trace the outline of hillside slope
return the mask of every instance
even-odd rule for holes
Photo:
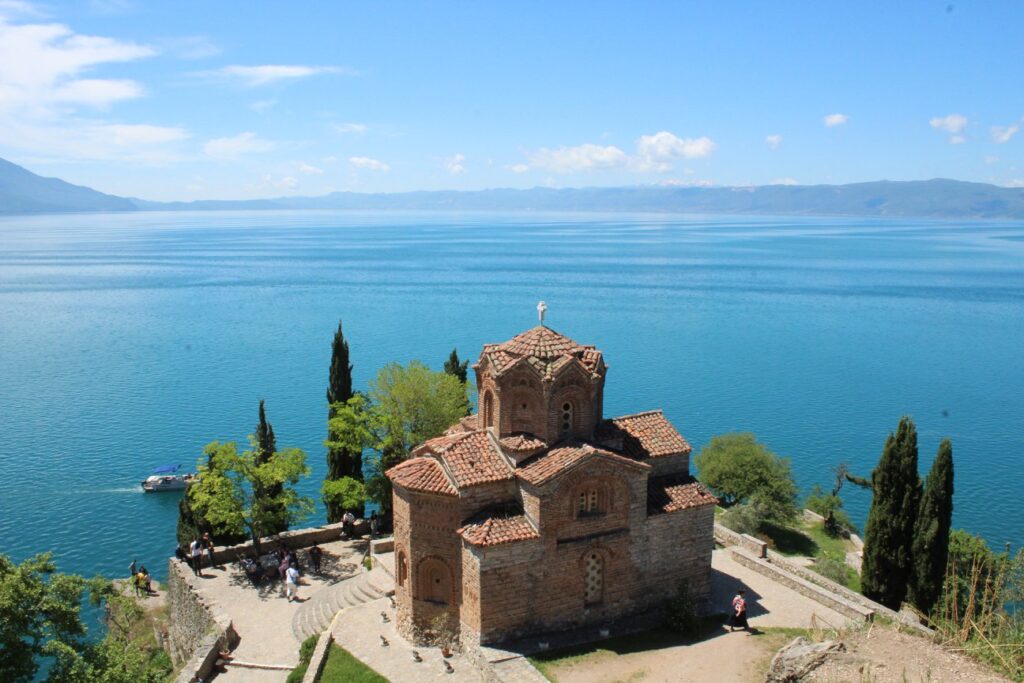
[[[112,211],[132,211],[136,208],[128,199],[105,194],[86,187],[74,185],[59,179],[42,177],[6,160],[0,159],[0,214],[21,214]]]

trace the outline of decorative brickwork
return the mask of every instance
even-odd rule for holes
[[[690,446],[659,410],[603,420],[604,383],[607,369],[600,350],[577,343],[542,325],[501,344],[487,344],[475,366],[479,396],[478,414],[461,420],[441,436],[414,449],[414,457],[387,472],[393,484],[399,630],[415,639],[443,617],[458,623],[465,644],[498,642],[559,629],[604,622],[659,608],[685,578],[697,599],[709,591],[715,498],[688,473]]]

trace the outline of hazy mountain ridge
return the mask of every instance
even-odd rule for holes
[[[286,197],[256,200],[204,200],[189,202],[156,202],[112,196],[52,178],[44,178],[0,158],[0,214],[123,211],[323,209],[362,210],[484,210],[507,211],[592,211],[814,215],[847,215],[952,218],[999,218],[1024,219],[1024,188],[1006,188],[988,184],[941,179],[922,181],[878,181],[843,185],[723,187],[684,187],[638,186],[613,188],[568,188],[494,189],[475,191],[426,191],[380,194],[339,192],[317,197]]]

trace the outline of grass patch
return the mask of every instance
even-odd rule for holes
[[[801,520],[793,527],[785,527],[769,522],[763,523],[761,537],[769,541],[776,551],[784,555],[812,557],[816,560],[831,560],[828,572],[818,572],[860,593],[860,576],[856,571],[845,565],[846,553],[854,548],[847,539],[840,536],[832,536],[825,531],[823,523]],[[842,576],[836,576],[835,563],[841,565]],[[816,570],[815,565],[811,565],[809,569]]]
[[[804,556],[815,557],[821,549],[812,537],[806,534],[800,529],[781,526],[772,522],[765,522],[762,526],[762,532],[771,542],[777,552],[789,556]]]
[[[388,683],[387,679],[368,667],[346,650],[336,644],[332,644],[329,650],[326,662],[320,679],[321,683]]]
[[[290,673],[286,680],[286,683],[300,683],[305,675],[320,635],[311,635],[300,645],[300,665],[293,669]]]
[[[721,628],[724,619],[720,614],[701,618],[699,633],[693,637],[686,637],[675,631],[662,627],[643,632],[615,637],[597,642],[536,654],[527,659],[547,678],[552,681],[558,681],[558,671],[585,662],[589,663],[625,654],[655,650],[681,645],[687,645],[704,639]]]

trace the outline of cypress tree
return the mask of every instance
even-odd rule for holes
[[[448,359],[444,364],[444,372],[457,378],[463,384],[467,383],[468,366],[469,362],[468,360],[461,362],[454,347]]]
[[[332,355],[329,373],[329,381],[326,395],[328,404],[328,421],[335,416],[334,404],[349,402],[353,395],[352,386],[352,365],[349,360],[349,347],[343,333],[342,323],[340,320],[332,342]],[[362,469],[362,452],[352,452],[339,448],[327,448],[327,480],[338,480],[347,476],[362,481],[364,477]],[[340,521],[344,511],[339,505],[327,503],[328,522],[333,523]]]
[[[266,506],[274,512],[266,526],[262,531],[264,535],[274,535],[288,529],[288,525],[286,512],[281,505],[271,502],[283,493],[283,484],[274,484],[254,491],[255,497],[263,499]],[[260,400],[259,409],[259,422],[256,428],[255,435],[257,456],[256,460],[258,464],[268,463],[273,457],[276,452],[276,438],[272,426],[266,419],[264,400]]]
[[[914,533],[913,548],[913,573],[909,587],[908,598],[919,610],[926,614],[930,613],[941,593],[948,557],[950,531],[953,508],[953,470],[952,447],[950,439],[944,439],[941,443],[925,485]]]
[[[913,536],[921,490],[917,469],[917,438],[915,425],[907,416],[900,421],[895,435],[890,433],[877,466],[872,474],[873,498],[866,527],[862,574],[862,591],[864,595],[894,609],[899,609],[904,598],[913,572],[912,557]]]

